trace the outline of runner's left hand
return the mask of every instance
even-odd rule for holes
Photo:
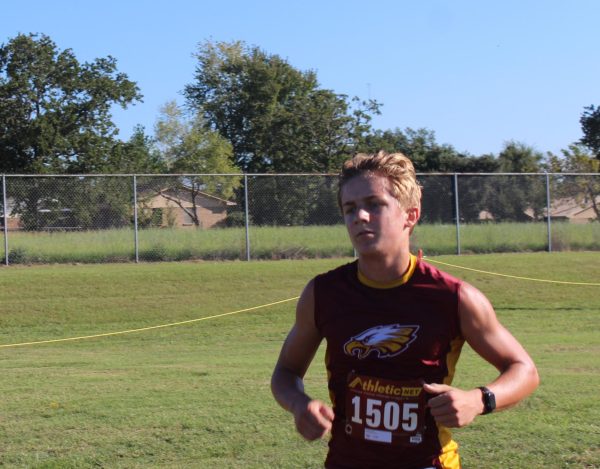
[[[436,423],[448,427],[462,427],[471,423],[477,415],[481,414],[483,410],[483,405],[481,391],[477,389],[466,391],[457,388],[442,384],[433,383],[431,384],[424,384],[424,389],[427,393],[436,395],[428,400],[428,405],[432,415],[435,419]]]

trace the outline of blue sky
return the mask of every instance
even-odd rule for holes
[[[600,105],[600,2],[596,0],[508,0],[489,2],[479,0],[343,1],[261,1],[145,1],[133,0],[74,1],[69,0],[3,1],[0,19],[0,43],[5,43],[17,34],[35,32],[48,34],[61,50],[70,47],[81,62],[111,55],[118,60],[118,68],[139,85],[145,102],[114,112],[114,121],[121,130],[121,138],[128,138],[135,124],[141,124],[151,134],[161,105],[174,99],[183,104],[182,89],[192,81],[196,63],[193,54],[204,40],[222,41],[240,40],[286,58],[295,68],[316,70],[321,87],[352,96],[375,99],[383,104],[381,116],[374,118],[373,127],[381,129],[425,127],[435,132],[438,141],[475,155],[500,152],[505,141],[515,140],[555,154],[581,137],[579,118],[585,105]]]

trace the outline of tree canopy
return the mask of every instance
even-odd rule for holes
[[[111,150],[108,159],[104,168],[105,172],[122,174],[145,173],[161,173],[166,171],[162,154],[156,149],[156,139],[146,134],[145,129],[141,126],[136,126],[129,140],[125,141],[116,141]]]
[[[525,176],[502,175],[495,177],[487,184],[479,189],[475,195],[484,203],[485,209],[493,215],[495,220],[502,221],[526,221],[531,219],[527,212],[532,213],[534,218],[541,216],[546,203],[545,179],[538,174]],[[523,143],[514,141],[507,141],[497,159],[499,163],[499,171],[505,173],[536,173],[540,171],[543,155],[532,147]]]
[[[374,130],[371,125],[372,117],[379,113],[380,104],[372,100],[364,101],[321,88],[314,70],[301,71],[282,58],[241,42],[206,42],[199,44],[196,55],[197,63],[192,82],[185,87],[184,93],[191,118],[187,120],[180,109],[161,110],[154,136],[146,135],[142,127],[136,127],[128,142],[117,139],[118,130],[112,120],[111,109],[115,104],[125,108],[143,98],[138,86],[117,69],[117,59],[109,56],[80,64],[71,49],[60,50],[45,34],[20,34],[0,46],[0,173],[82,173],[233,172],[240,170],[248,173],[317,172],[338,172],[342,162],[356,152],[401,151],[411,158],[418,172],[535,172],[541,169],[541,154],[517,142],[509,142],[498,156],[490,154],[475,156],[457,150],[451,145],[437,143],[434,131],[425,128]],[[579,143],[600,161],[600,107],[586,106],[579,120],[584,134]]]
[[[155,189],[161,195],[176,204],[188,215],[195,226],[200,227],[201,223],[197,203],[199,194],[208,194],[224,199],[234,198],[235,190],[240,186],[240,177],[231,176],[231,173],[239,173],[239,169],[231,161],[232,150],[230,144],[216,132],[205,128],[202,116],[198,115],[187,116],[172,100],[162,107],[155,128],[156,143],[166,172],[187,174],[186,176],[168,180],[163,182],[154,180]],[[191,207],[186,202],[191,201]],[[169,188],[168,193],[163,190]],[[212,174],[204,177],[203,174]]]
[[[595,173],[600,173],[600,160],[590,153],[588,147],[581,144],[573,144],[568,147],[570,148],[562,150],[562,158],[552,154],[549,155],[549,164],[551,172],[562,173],[582,173],[581,175],[572,175],[559,178],[556,182],[553,191],[561,197],[567,197],[575,199],[583,208],[590,206],[596,214],[596,221],[600,221],[600,179]],[[592,176],[583,173],[593,173]]]
[[[188,105],[203,115],[207,126],[217,131],[232,144],[234,163],[245,172],[272,172],[301,171],[320,172],[338,169],[341,162],[354,152],[359,141],[370,129],[371,114],[378,112],[378,105],[375,101],[364,102],[320,88],[314,71],[299,71],[277,55],[270,55],[256,47],[250,47],[242,42],[224,43],[205,42],[196,55],[198,62],[193,83],[186,86],[185,93]]]
[[[435,132],[424,128],[417,129],[407,128],[403,130],[397,128],[392,130],[377,130],[365,136],[359,147],[360,152],[372,153],[381,150],[391,152],[401,152],[410,158],[414,165],[417,172],[492,172],[498,170],[499,163],[493,156],[489,155],[478,157],[459,152],[449,144],[440,144],[436,141]]]
[[[172,101],[167,103],[161,108],[160,115],[155,127],[155,136],[158,150],[164,163],[166,172],[194,174],[226,174],[239,173],[240,171],[231,161],[232,151],[230,143],[216,132],[206,129],[201,116],[197,115],[186,117],[185,113]],[[228,181],[228,176],[220,177],[210,177],[203,185],[213,193],[218,192],[219,196],[226,198],[232,197],[236,184]]]
[[[584,136],[581,138],[580,142],[591,150],[594,154],[596,158],[600,160],[600,107],[595,107],[593,104],[583,109],[584,111],[580,119],[580,122]]]
[[[50,173],[103,171],[114,142],[114,137],[117,131],[111,119],[110,109],[114,103],[125,107],[142,98],[137,85],[128,79],[127,75],[118,72],[116,59],[110,56],[96,59],[90,63],[79,63],[71,49],[59,50],[54,42],[46,35],[20,34],[0,47],[0,172]]]

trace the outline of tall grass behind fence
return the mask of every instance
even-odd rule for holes
[[[104,262],[221,259],[269,259],[334,257],[351,255],[352,251],[337,204],[337,179],[330,175],[229,175],[157,175],[2,176],[0,215],[2,237],[0,255],[5,264],[29,263]],[[432,254],[481,253],[531,251],[600,250],[600,225],[597,212],[600,208],[600,174],[495,174],[419,174],[419,180],[423,187],[422,216],[412,240],[414,248]]]

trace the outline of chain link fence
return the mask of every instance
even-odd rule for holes
[[[337,177],[332,175],[288,175],[214,174],[210,175],[98,175],[58,176],[3,175],[1,180],[0,221],[3,240],[0,255],[5,264],[204,260],[233,260],[338,257],[354,255],[337,204]],[[422,249],[428,255],[448,254],[533,251],[600,250],[600,174],[509,174],[491,173],[487,174],[418,174],[423,189],[422,216],[412,238],[413,250]]]

